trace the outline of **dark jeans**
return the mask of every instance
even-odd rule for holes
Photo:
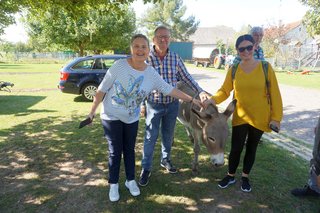
[[[231,174],[235,174],[240,161],[241,154],[244,146],[246,143],[245,158],[244,156],[243,167],[243,173],[248,174],[249,174],[254,163],[258,144],[263,134],[263,131],[259,130],[248,124],[245,124],[241,125],[232,127],[231,152],[230,150],[229,159],[229,173]]]
[[[135,145],[139,121],[129,124],[124,123],[119,120],[110,121],[112,120],[102,120],[102,124],[104,129],[105,137],[108,141],[109,155],[108,159],[109,173],[109,178],[108,182],[113,184],[118,183],[119,179],[119,175],[122,153],[123,153],[125,169],[126,177],[127,180],[135,180]]]

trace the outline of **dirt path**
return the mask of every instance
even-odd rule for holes
[[[309,89],[284,85],[280,85],[280,88],[282,96],[284,109],[284,117],[281,126],[281,134],[269,133],[264,134],[264,138],[277,145],[291,151],[307,160],[311,158],[314,135],[314,128],[316,124],[318,116],[320,116],[320,106],[319,102],[320,98],[320,90]],[[204,89],[211,93],[215,92],[219,89],[223,82],[225,77],[225,74],[209,71],[203,68],[189,68],[190,73]],[[229,99],[220,105],[224,108],[231,100],[230,96]]]

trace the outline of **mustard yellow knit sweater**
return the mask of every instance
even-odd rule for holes
[[[261,61],[251,73],[246,73],[242,70],[240,65],[239,65],[235,74],[234,80],[232,83],[232,69],[229,69],[223,84],[219,90],[212,97],[215,101],[218,104],[227,99],[232,91],[233,89],[235,94],[234,97],[237,101],[236,108],[233,114],[232,125],[235,126],[243,124],[249,124],[262,131],[270,132],[269,123],[272,120],[280,122],[283,116],[283,112],[282,99],[276,77],[273,69],[269,63],[268,68],[268,77],[270,84],[271,105],[268,101],[265,79]]]

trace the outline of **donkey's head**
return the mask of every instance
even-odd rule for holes
[[[227,141],[228,135],[228,126],[227,121],[230,116],[233,112],[236,104],[236,100],[233,100],[228,106],[226,110],[222,113],[219,112],[216,106],[209,105],[207,109],[203,111],[199,111],[193,108],[192,111],[195,116],[192,122],[195,122],[196,126],[203,132],[201,134],[202,140],[211,156],[210,155],[211,163],[215,166],[220,166],[224,164],[224,151],[225,145]]]

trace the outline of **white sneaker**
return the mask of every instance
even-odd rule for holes
[[[109,198],[111,202],[113,202],[118,201],[120,197],[119,192],[119,184],[117,183],[115,184],[110,184]]]
[[[140,195],[140,190],[135,180],[127,181],[126,179],[125,185],[129,190],[132,196],[136,196]]]

